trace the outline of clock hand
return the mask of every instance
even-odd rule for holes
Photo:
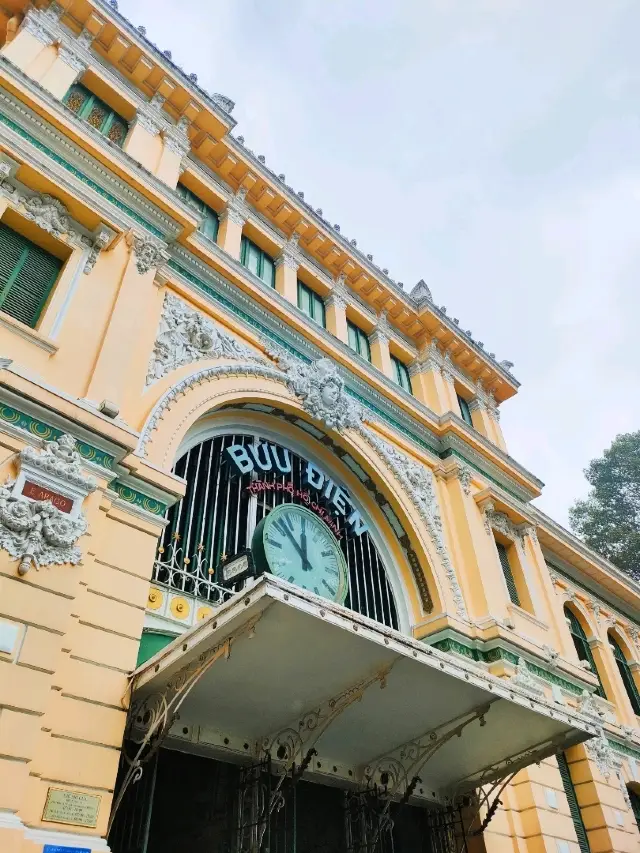
[[[301,544],[304,551],[304,555],[300,555],[302,556],[303,563],[302,567],[303,571],[310,571],[312,567],[311,566],[308,556],[308,547],[306,531],[306,519],[303,517],[301,520]]]
[[[302,567],[304,571],[308,571],[311,567],[307,558],[306,553],[307,552],[303,553],[301,546],[296,540],[293,536],[293,534],[286,525],[283,525],[286,534],[290,540],[294,547],[298,553],[302,561]],[[305,568],[308,566],[310,568]]]

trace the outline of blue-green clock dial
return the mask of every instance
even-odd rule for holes
[[[348,590],[348,572],[343,553],[336,539],[326,525],[310,510],[294,504],[283,504],[273,509],[257,527],[252,540],[252,549],[258,567],[319,596],[338,602],[343,603]]]

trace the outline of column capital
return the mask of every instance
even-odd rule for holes
[[[380,342],[388,345],[391,335],[391,328],[388,322],[386,312],[382,311],[378,316],[378,319],[375,327],[370,337],[370,341],[373,343]]]
[[[24,30],[32,35],[45,46],[53,44],[55,40],[55,36],[43,18],[44,14],[34,9],[30,9],[23,20],[20,30]]]
[[[443,361],[443,357],[434,338],[428,346],[421,350],[417,357],[409,364],[409,372],[410,376],[414,376],[420,373],[430,371],[441,372]]]
[[[163,264],[168,260],[167,244],[161,241],[154,240],[146,235],[142,235],[132,231],[127,234],[126,240],[135,258],[136,267],[139,274],[143,275],[153,268],[157,268]]]
[[[298,247],[299,235],[294,233],[289,240],[284,245],[281,251],[275,259],[275,264],[276,268],[284,266],[297,272],[301,262],[301,255]]]
[[[248,218],[250,210],[249,206],[246,202],[247,189],[244,187],[240,187],[237,192],[230,197],[221,215],[221,219],[228,219],[236,225],[244,225]]]
[[[76,79],[85,72],[88,66],[75,46],[68,44],[60,44],[58,48],[58,56],[63,62],[74,70],[77,74]]]
[[[445,379],[453,383],[455,378],[456,372],[453,364],[451,358],[450,352],[446,351],[443,356],[442,365],[442,374]]]
[[[168,149],[177,154],[182,158],[186,156],[190,150],[191,146],[188,134],[188,130],[190,123],[187,117],[183,116],[179,120],[177,124],[168,128],[163,131],[163,139],[165,144]],[[162,97],[154,94],[154,98]]]
[[[325,304],[327,307],[334,306],[344,309],[349,301],[349,291],[345,283],[346,279],[342,273],[334,281],[333,287],[326,299]]]

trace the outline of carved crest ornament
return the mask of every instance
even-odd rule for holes
[[[98,487],[96,481],[84,473],[75,440],[70,435],[62,435],[57,441],[46,441],[42,451],[27,446],[20,453],[20,476],[15,480],[10,480],[0,486],[0,546],[19,562],[18,573],[24,576],[33,565],[37,570],[42,566],[67,563],[75,565],[81,561],[81,553],[76,541],[87,531],[87,520],[80,511],[80,500]],[[26,470],[32,478],[48,484],[58,484],[71,498],[75,498],[71,512],[63,512],[49,500],[33,500],[20,493]]]

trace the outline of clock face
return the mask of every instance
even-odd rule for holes
[[[342,603],[348,591],[348,573],[344,556],[336,539],[324,523],[308,509],[292,504],[283,504],[273,509],[257,527],[253,537],[252,546],[258,565],[265,563],[262,568],[283,579],[319,596]]]

